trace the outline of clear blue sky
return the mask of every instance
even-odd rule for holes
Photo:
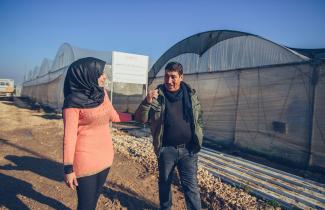
[[[166,0],[162,1],[146,0],[121,0],[117,1],[101,0],[78,1],[74,0],[0,0],[0,78],[14,78],[18,83],[22,81],[24,73],[40,64],[45,57],[53,59],[62,43],[67,42],[76,47],[104,51],[121,51],[148,55],[152,60],[156,60],[173,45],[185,38],[198,33],[211,30],[234,30],[252,33],[286,46],[300,48],[325,48],[325,0],[189,0]]]

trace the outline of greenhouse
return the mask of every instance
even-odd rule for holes
[[[158,84],[163,82],[165,64],[171,61],[180,62],[184,68],[184,80],[197,90],[202,106],[205,125],[205,136],[207,145],[221,144],[246,150],[301,167],[308,167],[325,171],[325,76],[325,49],[310,50],[298,49],[291,49],[255,35],[241,32],[223,30],[221,31],[212,31],[196,34],[177,43],[165,52],[152,67],[149,73],[149,89],[155,88]]]
[[[148,73],[148,81],[149,89],[153,89],[163,82],[165,65],[171,61],[177,61],[183,64],[184,70],[184,80],[190,84],[198,93],[202,106],[205,125],[205,143],[211,145],[224,145],[246,150],[297,166],[325,171],[325,49],[295,49],[279,45],[256,35],[235,31],[222,30],[198,33],[177,43],[169,49],[157,60]],[[112,52],[102,52],[80,49],[65,43],[59,49],[54,60],[44,59],[40,66],[35,68],[25,75],[22,94],[40,103],[45,104],[60,111],[63,103],[63,84],[66,72],[70,64],[74,61],[84,57],[96,57],[106,61],[109,68],[112,61]],[[144,96],[146,90],[145,85],[121,83],[115,83],[113,94],[113,104],[120,111],[134,112]],[[108,70],[108,78],[112,77]],[[110,79],[106,86],[110,87]]]
[[[53,61],[47,58],[44,58],[40,66],[35,68],[27,73],[24,78],[23,86],[21,95],[29,98],[41,104],[46,105],[60,112],[64,101],[63,90],[63,86],[66,73],[71,63],[81,58],[88,57],[94,57],[106,61],[105,73],[107,74],[106,90],[107,89],[110,96],[110,92],[112,79],[111,69],[112,59],[112,52],[103,52],[78,48],[64,42],[59,49]],[[114,82],[114,90],[112,94],[115,108],[121,111],[125,111],[134,112],[138,103],[142,100],[145,89],[144,85],[140,84],[134,84]]]

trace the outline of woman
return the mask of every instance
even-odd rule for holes
[[[105,81],[106,77],[104,73],[105,61],[89,57],[78,60],[71,64],[67,72],[64,84],[64,102],[63,109],[64,131],[64,137],[63,156],[65,179],[66,184],[72,189],[77,189],[78,203],[78,209],[92,210],[96,208],[98,198],[102,187],[105,181],[113,161],[114,154],[111,135],[109,129],[109,122],[131,121],[131,115],[124,113],[117,113],[113,107],[104,88]]]

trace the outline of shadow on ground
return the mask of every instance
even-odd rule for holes
[[[1,166],[0,167],[1,170],[13,170],[26,171],[30,171],[39,175],[55,181],[62,182],[63,180],[63,168],[62,164],[60,164],[51,160],[38,158],[37,157],[27,156],[22,156],[8,155],[4,157],[6,159],[13,163],[14,164],[9,164]]]
[[[53,120],[62,119],[62,115],[61,114],[49,113],[45,113],[42,115],[32,115],[35,116],[41,117],[48,120]]]
[[[104,186],[102,194],[111,201],[114,202],[114,200],[118,200],[123,208],[125,208],[135,210],[142,210],[144,209],[157,210],[159,209],[157,205],[150,201],[144,198],[140,197],[139,197],[137,193],[132,191],[132,190],[120,185],[107,181],[108,185],[113,187],[108,188],[107,186]],[[116,190],[116,189],[120,189],[121,191]]]
[[[7,175],[0,173],[0,207],[3,206],[9,209],[18,209],[20,210],[31,209],[25,205],[18,196],[24,196],[51,207],[54,209],[60,209],[64,210],[69,208],[60,202],[52,198],[46,196],[34,190],[32,184],[27,182]]]

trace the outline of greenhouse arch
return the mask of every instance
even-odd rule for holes
[[[325,109],[325,98],[324,94],[325,90],[325,49],[306,50],[289,48],[252,34],[242,32],[225,30],[218,30],[199,33],[189,37],[177,43],[167,50],[157,61],[149,71],[149,89],[153,89],[163,82],[164,70],[167,63],[171,61],[180,62],[184,68],[184,80],[197,90],[201,102],[204,114],[206,143],[212,145],[221,144],[250,151],[301,167],[309,167],[325,171]]]

